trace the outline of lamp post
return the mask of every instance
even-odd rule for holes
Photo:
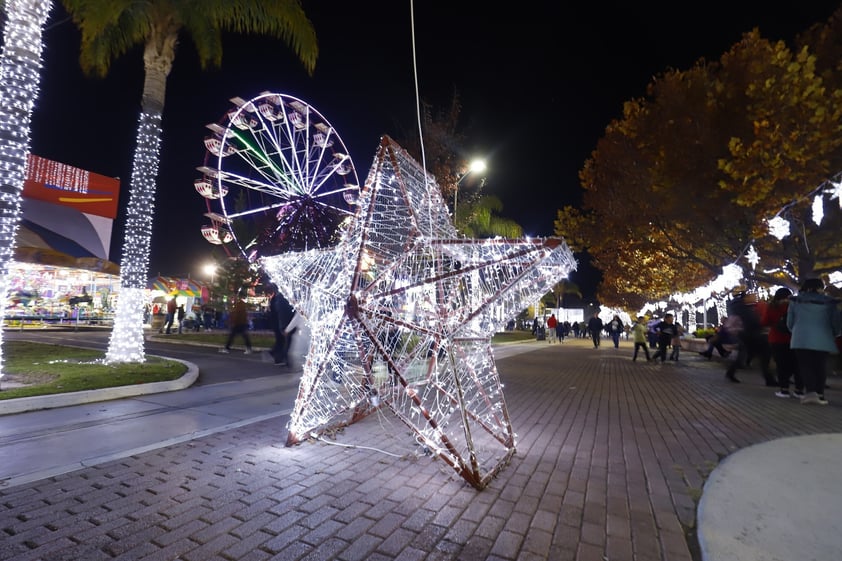
[[[203,271],[206,275],[210,276],[211,282],[211,286],[215,285],[214,284],[215,272],[217,267],[216,264],[210,263],[203,266]]]
[[[471,173],[482,173],[486,168],[486,162],[481,159],[476,159],[471,162],[469,167],[459,178],[456,183],[454,191],[454,201],[453,214],[455,220],[458,200],[458,191],[460,183]]]

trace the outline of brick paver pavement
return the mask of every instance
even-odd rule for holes
[[[741,372],[744,384],[726,383],[723,364],[688,356],[678,364],[631,363],[631,345],[593,350],[583,343],[535,346],[537,351],[498,360],[512,423],[519,439],[514,460],[482,491],[474,490],[441,461],[423,456],[405,426],[386,413],[374,415],[340,432],[330,444],[316,441],[285,449],[285,418],[269,420],[59,476],[0,491],[0,560],[168,560],[199,561],[324,560],[359,561],[402,560],[698,561],[694,537],[695,509],[706,477],[723,457],[742,447],[784,436],[842,431],[842,392],[828,391],[829,407],[803,407],[794,400],[776,399],[756,371]]]

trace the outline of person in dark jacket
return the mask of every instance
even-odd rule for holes
[[[295,310],[275,286],[274,291],[269,303],[269,321],[275,337],[275,342],[269,353],[275,365],[288,365],[288,352],[291,341],[291,336],[285,332],[295,314]]]
[[[738,348],[735,359],[730,362],[725,373],[727,380],[738,384],[740,380],[736,377],[736,370],[747,367],[753,358],[759,359],[762,374],[766,385],[770,387],[777,387],[777,381],[772,375],[769,369],[769,360],[765,359],[769,348],[767,336],[764,332],[760,320],[760,316],[757,310],[757,299],[755,294],[741,291],[735,295],[729,306],[729,316],[736,316],[739,320],[740,328],[737,334]]]
[[[599,317],[598,313],[594,313],[588,322],[587,327],[588,331],[590,334],[593,342],[594,348],[599,348],[600,344],[601,333],[604,327],[603,321]]]
[[[621,335],[625,332],[625,327],[622,321],[618,315],[614,315],[613,319],[609,322],[607,328],[612,340],[614,348],[618,348]]]
[[[232,304],[228,320],[229,324],[229,334],[224,347],[219,351],[223,353],[229,353],[234,339],[238,334],[243,338],[245,345],[245,354],[250,354],[252,350],[251,340],[248,333],[249,325],[248,316],[248,312],[245,300],[246,293],[242,290],[238,296]]]
[[[824,397],[825,384],[829,367],[829,355],[838,353],[835,340],[842,332],[842,318],[837,301],[824,293],[824,284],[821,279],[813,278],[805,280],[797,296],[791,297],[787,313],[787,326],[791,333],[790,345],[796,354],[797,367],[804,381],[806,393],[800,402],[805,405],[825,405],[829,402]]]
[[[671,313],[667,313],[662,321],[655,326],[655,330],[658,334],[657,352],[653,355],[652,360],[657,362],[660,356],[660,362],[664,363],[667,357],[667,350],[672,343],[673,338],[678,334],[678,327],[674,320],[674,315]]]

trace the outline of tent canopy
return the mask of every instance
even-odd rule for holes
[[[151,279],[146,287],[153,291],[159,291],[170,295],[190,297],[202,297],[203,284],[193,279],[186,279],[162,276],[158,276]]]

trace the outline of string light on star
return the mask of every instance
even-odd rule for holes
[[[305,362],[298,397],[289,422],[288,445],[358,420],[385,406],[415,432],[415,439],[447,463],[467,481],[480,490],[507,463],[515,449],[515,438],[491,349],[491,335],[577,267],[571,251],[561,239],[467,239],[458,236],[435,180],[396,143],[384,136],[360,196],[358,212],[346,226],[337,247],[266,257],[260,262],[276,285],[288,288],[285,296],[307,320],[314,336]]]

